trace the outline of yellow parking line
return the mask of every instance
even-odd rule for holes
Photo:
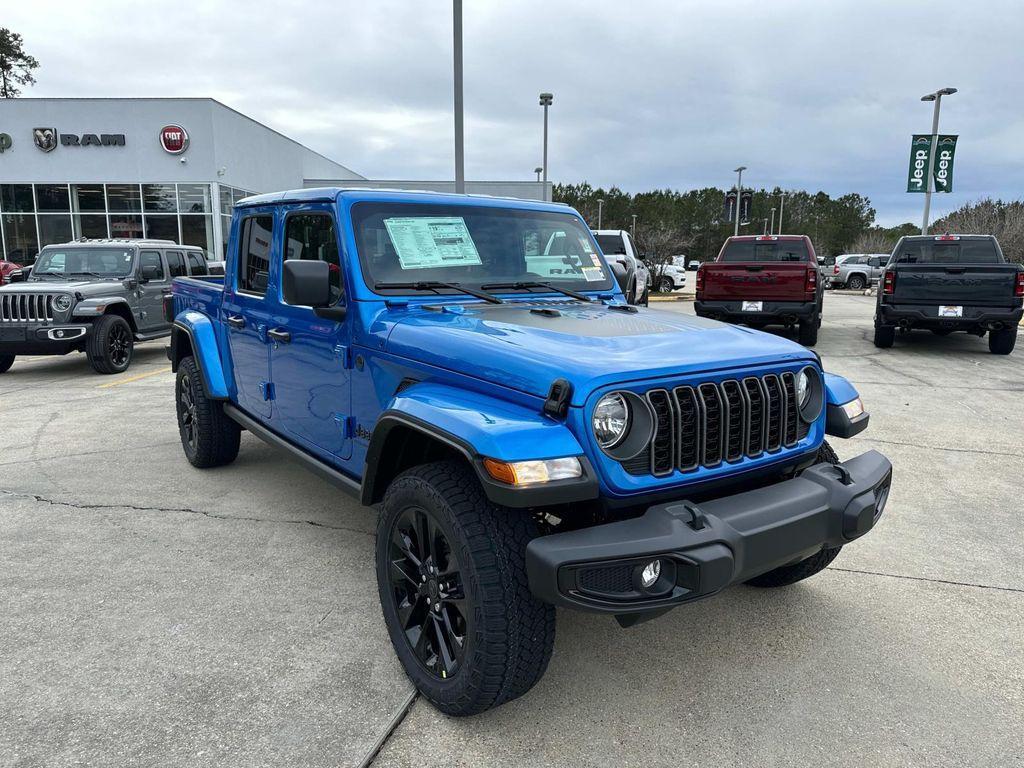
[[[131,377],[99,385],[98,388],[108,388],[134,382],[148,377],[163,373],[169,373],[171,368],[166,368],[141,374]]]

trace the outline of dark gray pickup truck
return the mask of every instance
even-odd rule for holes
[[[1024,266],[1006,260],[995,237],[984,235],[937,235],[902,237],[890,258],[881,279],[875,318],[874,345],[886,349],[894,344],[896,330],[926,329],[943,336],[956,331],[963,331],[980,337],[989,334],[989,350],[995,354],[1009,354],[1015,346],[1018,326],[1024,312]]]

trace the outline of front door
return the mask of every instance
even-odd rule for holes
[[[275,307],[270,336],[272,373],[275,396],[275,426],[279,431],[305,447],[321,451],[339,459],[347,459],[352,453],[351,380],[349,365],[350,322],[318,317],[311,308],[286,304],[279,285],[272,290]],[[284,214],[282,245],[274,259],[323,260],[330,265],[332,305],[343,305],[346,300],[340,257],[339,234],[333,207],[327,203],[287,207]],[[274,273],[280,275],[283,269],[277,268]]]
[[[231,360],[231,368],[239,406],[253,416],[269,418],[272,410],[273,389],[270,374],[270,347],[267,334],[271,323],[270,303],[268,297],[275,219],[273,209],[256,209],[234,222],[232,242],[236,243],[235,274],[225,276],[225,286],[220,319],[227,337]]]
[[[163,316],[163,298],[170,290],[170,279],[161,254],[159,250],[141,250],[140,255],[138,274],[139,278],[137,293],[139,304],[137,318],[140,332],[144,334],[156,332],[167,325],[167,321]],[[147,267],[156,267],[159,277],[144,282],[143,271]]]

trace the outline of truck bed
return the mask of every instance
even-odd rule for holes
[[[179,277],[174,279],[172,283],[173,309],[172,319],[179,313],[188,309],[196,310],[212,318],[216,318],[223,298],[224,275],[217,276],[191,277]]]

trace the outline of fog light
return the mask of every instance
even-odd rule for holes
[[[59,330],[55,332],[55,336],[58,338],[63,338],[64,334],[63,330]]]
[[[641,573],[641,580],[642,586],[646,589],[651,588],[658,580],[661,574],[661,560],[655,560],[645,565]]]

